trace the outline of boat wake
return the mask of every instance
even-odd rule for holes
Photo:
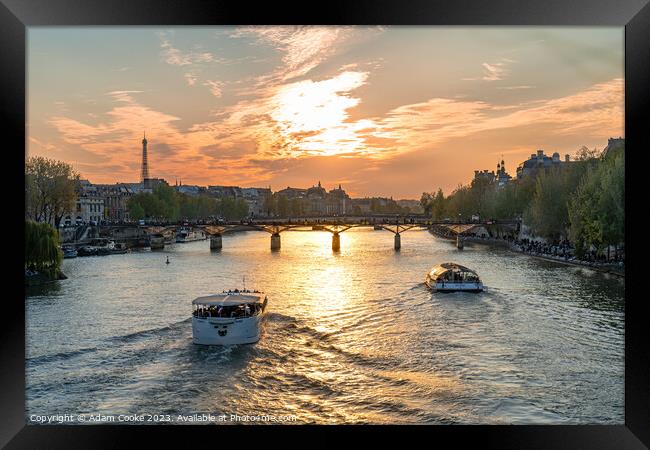
[[[182,327],[190,322],[191,318],[189,318],[161,327],[145,330],[135,332],[124,335],[109,337],[105,341],[108,345],[101,346],[101,350],[109,350],[120,344],[129,344],[150,338],[159,338],[162,336],[178,330],[182,330]],[[25,358],[28,366],[34,366],[66,360],[86,355],[100,351],[100,347],[94,347],[82,348],[65,352],[60,352]]]
[[[122,342],[127,343],[135,341],[141,338],[156,337],[170,332],[181,327],[181,325],[189,323],[191,321],[191,317],[188,318],[165,326],[146,330],[139,331],[125,335],[110,337],[112,338],[107,339],[112,342]]]

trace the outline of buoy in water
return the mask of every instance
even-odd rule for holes
[[[170,264],[169,257],[167,257],[166,264]]]

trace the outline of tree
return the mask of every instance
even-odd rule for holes
[[[76,194],[75,189],[79,180],[79,176],[69,164],[59,161],[39,156],[29,157],[26,163],[25,170],[26,196],[26,216],[34,221],[52,223],[57,229],[63,216],[73,210],[75,204]]]
[[[493,181],[482,177],[478,177],[471,182],[470,189],[470,196],[469,200],[472,206],[470,208],[469,215],[476,213],[482,216],[486,216],[488,212],[489,202],[490,199],[494,193],[496,188],[496,183]]]
[[[596,159],[601,155],[601,151],[596,148],[590,150],[587,146],[583,146],[576,152],[575,159],[579,161],[586,161]]]
[[[302,199],[298,198],[295,198],[290,200],[289,205],[289,209],[292,216],[293,217],[297,217],[301,216],[304,212],[304,203]]]
[[[432,194],[425,192],[423,192],[421,197],[420,200],[420,204],[423,210],[425,215],[431,215],[432,211],[433,204],[432,203],[433,198]]]
[[[51,278],[55,277],[61,266],[63,255],[59,245],[59,237],[56,229],[48,223],[40,223],[30,220],[25,220],[25,268],[45,274]]]
[[[441,188],[439,188],[437,192],[433,197],[431,203],[431,217],[435,220],[442,220],[444,216],[445,210],[445,198]]]
[[[267,216],[271,216],[277,212],[276,202],[273,194],[269,191],[265,192],[263,199],[263,205],[262,209],[263,209]]]
[[[153,190],[153,194],[159,202],[159,213],[160,217],[173,221],[178,220],[180,213],[180,202],[178,194],[172,187],[163,183],[159,183]]]
[[[541,172],[537,177],[536,188],[534,196],[529,209],[525,215],[526,220],[535,234],[556,241],[565,233],[566,226],[568,223],[568,215],[567,202],[569,193],[564,185],[564,175],[561,171],[556,169],[547,173]]]
[[[139,220],[144,218],[145,216],[145,212],[143,208],[138,202],[133,200],[133,198],[130,198],[127,204],[127,207],[129,211],[130,217],[136,220]]]
[[[593,245],[599,252],[604,246],[617,245],[624,241],[624,228],[625,222],[624,199],[625,195],[624,150],[620,148],[609,152],[598,165],[592,164],[587,167],[584,175],[581,180],[575,195],[569,203],[570,238],[575,244],[579,257]]]
[[[281,217],[285,218],[289,216],[289,207],[290,209],[288,198],[284,195],[278,195],[277,198],[277,214]]]

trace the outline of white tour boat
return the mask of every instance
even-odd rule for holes
[[[179,229],[176,238],[176,242],[178,243],[193,242],[191,241],[205,240],[207,237],[204,231],[199,229],[194,229],[190,227],[184,227]]]
[[[229,345],[255,343],[260,339],[260,323],[265,313],[268,300],[264,293],[254,290],[236,290],[196,298],[193,302],[193,315],[192,319],[193,339],[194,344],[211,345]]]
[[[426,277],[425,283],[430,289],[441,292],[453,292],[457,291],[474,292],[481,292],[485,290],[484,286],[476,272],[468,268],[455,263],[443,263],[433,267]]]

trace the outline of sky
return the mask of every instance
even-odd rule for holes
[[[175,184],[234,185],[245,187],[310,187],[319,181],[329,190],[341,184],[352,197],[375,196],[413,198],[440,188],[447,194],[472,180],[474,170],[493,169],[502,158],[510,175],[515,175],[517,165],[541,148],[547,153],[574,154],[581,146],[604,148],[609,137],[624,136],[624,36],[622,27],[340,27],[221,26],[217,27],[29,27],[28,32],[27,81],[27,156],[40,155],[70,163],[82,177],[94,183],[139,182],[143,132],[148,140],[149,175]]]

